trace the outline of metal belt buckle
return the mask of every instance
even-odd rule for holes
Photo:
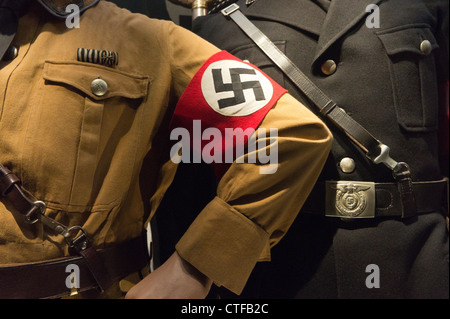
[[[330,217],[351,218],[375,218],[375,182],[343,181],[326,181],[326,208],[325,215]]]

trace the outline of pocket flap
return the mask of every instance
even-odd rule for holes
[[[148,91],[149,77],[131,74],[101,66],[89,65],[83,63],[71,62],[60,62],[46,61],[44,65],[43,78],[48,81],[65,84],[77,89],[81,91],[90,97],[95,100],[101,100],[113,97],[123,97],[131,99],[137,99],[145,97]],[[101,96],[97,96],[92,92],[91,85],[92,81],[98,78],[103,79],[108,85],[108,89],[105,95]]]
[[[377,32],[377,35],[381,41],[388,55],[394,55],[400,53],[408,52],[426,56],[420,49],[422,41],[427,40],[431,43],[431,49],[433,50],[439,47],[439,46],[429,26],[420,24],[422,25],[409,25],[390,29]]]

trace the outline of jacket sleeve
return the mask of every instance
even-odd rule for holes
[[[259,126],[268,132],[272,129],[278,129],[276,143],[264,134],[257,133],[256,140],[269,139],[264,148],[257,150],[266,154],[277,153],[276,168],[270,173],[262,173],[262,165],[245,160],[241,163],[233,162],[219,182],[216,196],[200,213],[177,244],[176,249],[180,256],[214,281],[215,285],[222,286],[238,294],[241,292],[256,262],[270,259],[270,247],[276,244],[284,235],[297,215],[317,179],[324,164],[331,146],[331,134],[324,124],[310,111],[288,94],[284,94],[267,114]],[[198,52],[195,48],[206,47],[207,54],[211,55],[218,51],[215,47],[211,46],[196,36],[179,28],[173,28],[172,33],[172,51],[174,86],[180,95],[199,67],[198,63],[206,60],[204,50]],[[183,46],[181,38],[189,43],[189,48]],[[249,152],[243,158],[251,156]]]

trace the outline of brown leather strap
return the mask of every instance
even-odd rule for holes
[[[21,186],[20,179],[15,175],[6,167],[0,164],[0,193],[1,197],[6,197],[16,210],[24,216],[26,222],[33,223],[39,221],[48,227],[64,237],[69,245],[69,252],[73,255],[79,255],[83,257],[86,265],[101,292],[105,291],[111,285],[111,281],[107,274],[103,261],[98,254],[97,250],[91,246],[87,235],[81,227],[77,226],[69,228],[49,217],[45,215],[45,204],[37,200],[31,195],[27,193]],[[75,237],[73,236],[81,231],[81,235]]]
[[[0,196],[5,196],[13,185],[20,182],[18,177],[13,174],[10,170],[1,164],[0,165]]]
[[[29,219],[35,214],[39,212],[41,208],[37,205],[35,205],[35,201],[30,198],[21,187],[20,179],[15,175],[6,167],[0,164],[0,197],[6,197],[10,203],[14,206],[15,209]]]
[[[90,247],[83,250],[79,253],[84,259],[90,271],[98,285],[101,292],[103,292],[111,286],[112,282],[108,276],[106,268],[99,254],[94,247]]]
[[[99,289],[98,281],[105,281],[94,278],[89,265],[86,258],[79,256],[74,257],[24,264],[6,265],[0,266],[0,299],[25,299],[48,298],[56,298],[70,295],[71,289],[67,285],[67,280],[74,265],[78,266],[79,272],[80,287],[78,291],[82,292],[94,289]],[[139,237],[98,252],[98,256],[101,260],[100,264],[106,265],[103,275],[110,282],[117,281],[129,274],[143,269],[147,264],[149,260],[148,251],[146,245],[145,236]]]

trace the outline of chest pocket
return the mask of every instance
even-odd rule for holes
[[[46,62],[43,71],[43,80],[36,89],[35,100],[31,102],[32,111],[30,116],[23,148],[22,165],[22,179],[25,187],[35,194],[37,198],[45,201],[50,208],[67,211],[108,210],[119,201],[127,189],[131,175],[131,168],[135,160],[136,145],[138,136],[137,126],[139,106],[147,95],[149,82],[148,77],[129,74],[101,66],[73,63]],[[123,166],[122,171],[118,174],[119,166]]]
[[[433,56],[433,51],[439,47],[435,38],[429,26],[424,24],[404,26],[378,32],[377,34],[383,45],[389,58],[391,77],[394,95],[394,101],[399,124],[407,131],[416,132],[420,132],[433,131],[437,129],[438,96],[435,60]]]

